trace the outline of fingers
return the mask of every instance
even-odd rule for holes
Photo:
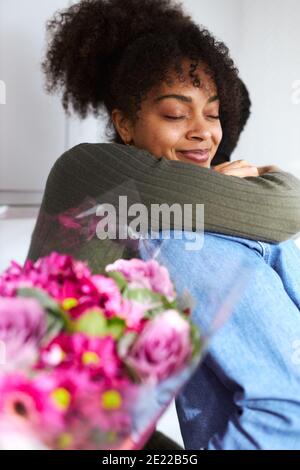
[[[230,162],[226,162],[211,168],[220,173],[228,175],[240,177],[255,176],[259,176],[259,172],[257,167],[254,165],[245,160],[236,160],[238,161]]]
[[[239,167],[244,167],[255,166],[245,160],[236,160],[238,161],[226,162],[223,163],[212,167],[213,168],[219,170],[217,169],[222,169],[229,166],[230,167],[234,168]]]
[[[281,171],[280,168],[274,165],[265,166],[261,167],[257,167],[246,160],[241,159],[243,160],[239,160],[231,162],[225,162],[221,164],[215,166],[211,166],[212,169],[218,172],[223,174],[241,177],[254,176],[260,176],[266,173],[274,171]]]
[[[269,165],[269,166],[258,167],[259,176],[269,172],[281,172],[282,170],[277,166],[273,165]]]
[[[226,168],[219,172],[226,175],[236,176],[242,178],[251,176],[255,177],[259,176],[259,174],[258,169],[254,166],[247,166],[249,167],[233,168]]]

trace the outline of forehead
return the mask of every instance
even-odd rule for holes
[[[182,64],[183,71],[183,75],[179,77],[175,72],[168,73],[168,80],[163,82],[151,92],[152,103],[159,102],[157,99],[162,96],[172,94],[178,94],[188,96],[193,100],[191,101],[208,100],[217,95],[217,88],[215,83],[209,73],[205,69],[205,67],[200,65],[195,69],[190,67],[192,63],[190,60]],[[196,87],[193,81],[198,79]],[[192,77],[188,74],[192,69]],[[169,100],[161,100],[162,102]]]

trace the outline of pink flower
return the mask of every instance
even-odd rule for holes
[[[127,355],[126,362],[135,369],[138,374],[144,379],[163,380],[171,375],[181,369],[190,356],[192,351],[189,323],[175,310],[168,310],[157,316],[147,324]]]
[[[0,340],[4,350],[4,361],[0,361],[0,373],[19,368],[24,368],[33,364],[36,359],[39,344],[46,331],[46,317],[45,313],[39,304],[35,299],[23,298],[0,298]]]
[[[89,399],[89,395],[94,393],[97,388],[95,384],[89,379],[88,375],[71,368],[64,370],[55,370],[49,373],[42,373],[37,375],[31,379],[22,374],[8,375],[0,378],[0,411],[1,419],[7,419],[11,422],[21,423],[39,436],[43,442],[51,448],[59,447],[59,443],[60,437],[68,433],[76,421],[82,404]]]
[[[50,342],[46,347],[41,350],[40,356],[40,360],[37,365],[37,368],[45,368],[54,367],[62,369],[68,369],[72,367],[79,370],[86,370],[94,378],[100,377],[101,379],[108,378],[113,378],[119,376],[121,372],[121,361],[117,354],[115,340],[109,336],[104,338],[92,337],[79,333],[71,335],[62,333]]]
[[[98,390],[95,388],[89,396],[89,399],[81,403],[80,407],[82,419],[88,421],[91,427],[105,431],[115,432],[119,434],[119,437],[128,435],[131,431],[132,423],[133,410],[139,396],[139,386],[133,383],[126,377],[115,379],[107,380],[99,384]]]
[[[118,316],[124,320],[125,320],[127,329],[129,331],[133,331],[139,333],[143,329],[144,325],[149,319],[145,319],[145,315],[147,311],[150,307],[146,302],[142,303],[132,300],[127,299],[123,299],[122,308],[119,313]]]
[[[95,236],[98,223],[100,219],[93,214],[82,217],[78,217],[80,214],[80,208],[74,208],[76,209],[71,209],[62,214],[58,215],[58,221],[60,225],[62,233],[63,235],[64,229],[67,233],[68,239],[70,242],[70,230],[73,230],[74,241],[77,237],[77,244],[79,237],[84,237],[84,241],[89,241]]]
[[[47,387],[43,381],[43,377],[32,380],[27,377],[23,374],[17,373],[18,374],[4,376],[0,378],[0,411],[1,415],[9,417],[13,421],[26,423],[31,428],[43,429],[44,426],[54,428],[59,431],[64,429],[61,409],[60,410],[51,399],[50,394],[55,387],[52,383],[47,383]]]
[[[130,283],[130,288],[146,288],[163,295],[170,301],[174,300],[176,294],[172,283],[170,279],[168,271],[166,267],[162,266],[155,260],[145,261],[133,258],[129,260],[121,259],[106,267],[106,272],[113,271],[120,271]]]
[[[12,261],[9,267],[0,277],[0,295],[5,296],[16,296],[16,289],[23,287],[38,287],[46,290],[50,293],[56,284],[60,284],[65,279],[81,279],[90,278],[91,274],[87,265],[80,261],[74,261],[72,256],[64,255],[54,252],[48,256],[40,259],[34,263],[30,260],[27,260],[23,267],[14,261]]]
[[[122,307],[122,297],[119,289],[115,281],[112,279],[102,275],[95,275],[92,277],[92,281],[101,297],[101,306],[104,310],[107,318],[110,318],[118,315]]]
[[[15,296],[17,288],[26,287],[33,287],[43,289],[58,302],[66,310],[67,310],[72,318],[77,318],[88,309],[95,307],[101,307],[107,317],[116,315],[121,305],[121,294],[114,280],[100,275],[92,276],[91,272],[86,263],[74,260],[71,256],[61,254],[54,252],[48,256],[40,259],[35,264],[28,260],[23,267],[14,262],[11,265],[0,278],[0,295],[7,296]]]

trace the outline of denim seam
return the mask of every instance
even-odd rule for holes
[[[267,244],[263,242],[257,241],[262,250],[262,256],[264,260],[268,263],[269,262],[270,254],[270,250]]]

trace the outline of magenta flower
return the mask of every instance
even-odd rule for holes
[[[95,275],[92,277],[92,281],[101,297],[101,302],[99,306],[102,307],[105,312],[106,317],[109,318],[119,315],[122,307],[122,298],[121,293],[118,286],[114,280],[105,276],[101,275]]]
[[[0,339],[4,355],[4,360],[0,364],[0,373],[27,367],[32,365],[36,359],[38,352],[38,346],[46,331],[46,314],[35,299],[23,298],[0,298]]]
[[[0,411],[2,416],[6,416],[15,421],[25,423],[30,427],[42,430],[45,425],[49,428],[60,431],[64,429],[61,410],[52,402],[50,394],[55,388],[52,383],[48,383],[46,387],[42,381],[43,377],[32,380],[20,373],[15,373],[17,374],[0,377]]]
[[[49,373],[42,373],[37,375],[31,379],[22,374],[8,375],[0,378],[0,410],[1,418],[7,419],[11,422],[21,423],[25,425],[39,436],[43,442],[51,448],[60,447],[59,441],[61,437],[68,433],[75,417],[79,412],[83,402],[88,400],[89,394],[92,394],[97,388],[95,384],[89,379],[88,375],[71,368],[64,370],[55,370]]]
[[[98,388],[93,390],[89,395],[89,399],[81,403],[80,407],[82,419],[88,421],[91,427],[97,428],[103,431],[115,432],[124,436],[128,435],[132,429],[132,419],[134,407],[139,397],[139,386],[132,383],[128,378],[124,378],[113,379],[100,382]]]
[[[113,271],[117,271],[121,272],[130,284],[130,288],[146,288],[163,295],[170,301],[174,300],[176,294],[167,269],[159,264],[156,260],[145,261],[133,258],[129,260],[121,259],[106,267],[106,272]]]
[[[127,355],[126,362],[135,369],[138,374],[144,379],[151,379],[159,381],[164,379],[181,369],[191,355],[192,351],[192,345],[190,335],[190,324],[175,310],[168,310],[157,316],[147,324]]]
[[[48,256],[40,259],[34,263],[30,260],[27,260],[23,267],[14,261],[12,261],[9,267],[0,277],[0,295],[5,296],[15,296],[17,289],[23,287],[38,287],[44,289],[48,286],[48,292],[52,290],[58,282],[59,284],[66,279],[83,279],[92,277],[90,271],[86,263],[79,261],[74,261],[72,257],[54,252]]]
[[[79,333],[71,335],[63,333],[54,339],[44,348],[40,351],[40,359],[36,368],[50,368],[54,367],[62,369],[68,369],[72,367],[75,369],[88,371],[93,378],[113,378],[119,376],[121,372],[121,361],[117,354],[115,340],[109,336],[104,338],[92,337]]]
[[[43,289],[59,303],[64,310],[68,311],[71,317],[76,319],[85,311],[94,307],[102,308],[105,314],[109,317],[116,315],[121,305],[121,294],[114,280],[100,275],[92,276],[91,272],[86,263],[74,260],[71,256],[61,254],[55,252],[44,258],[39,259],[36,263],[28,260],[23,267],[12,261],[11,265],[0,278],[0,295],[7,296],[15,296],[18,288],[25,287],[33,287]]]

